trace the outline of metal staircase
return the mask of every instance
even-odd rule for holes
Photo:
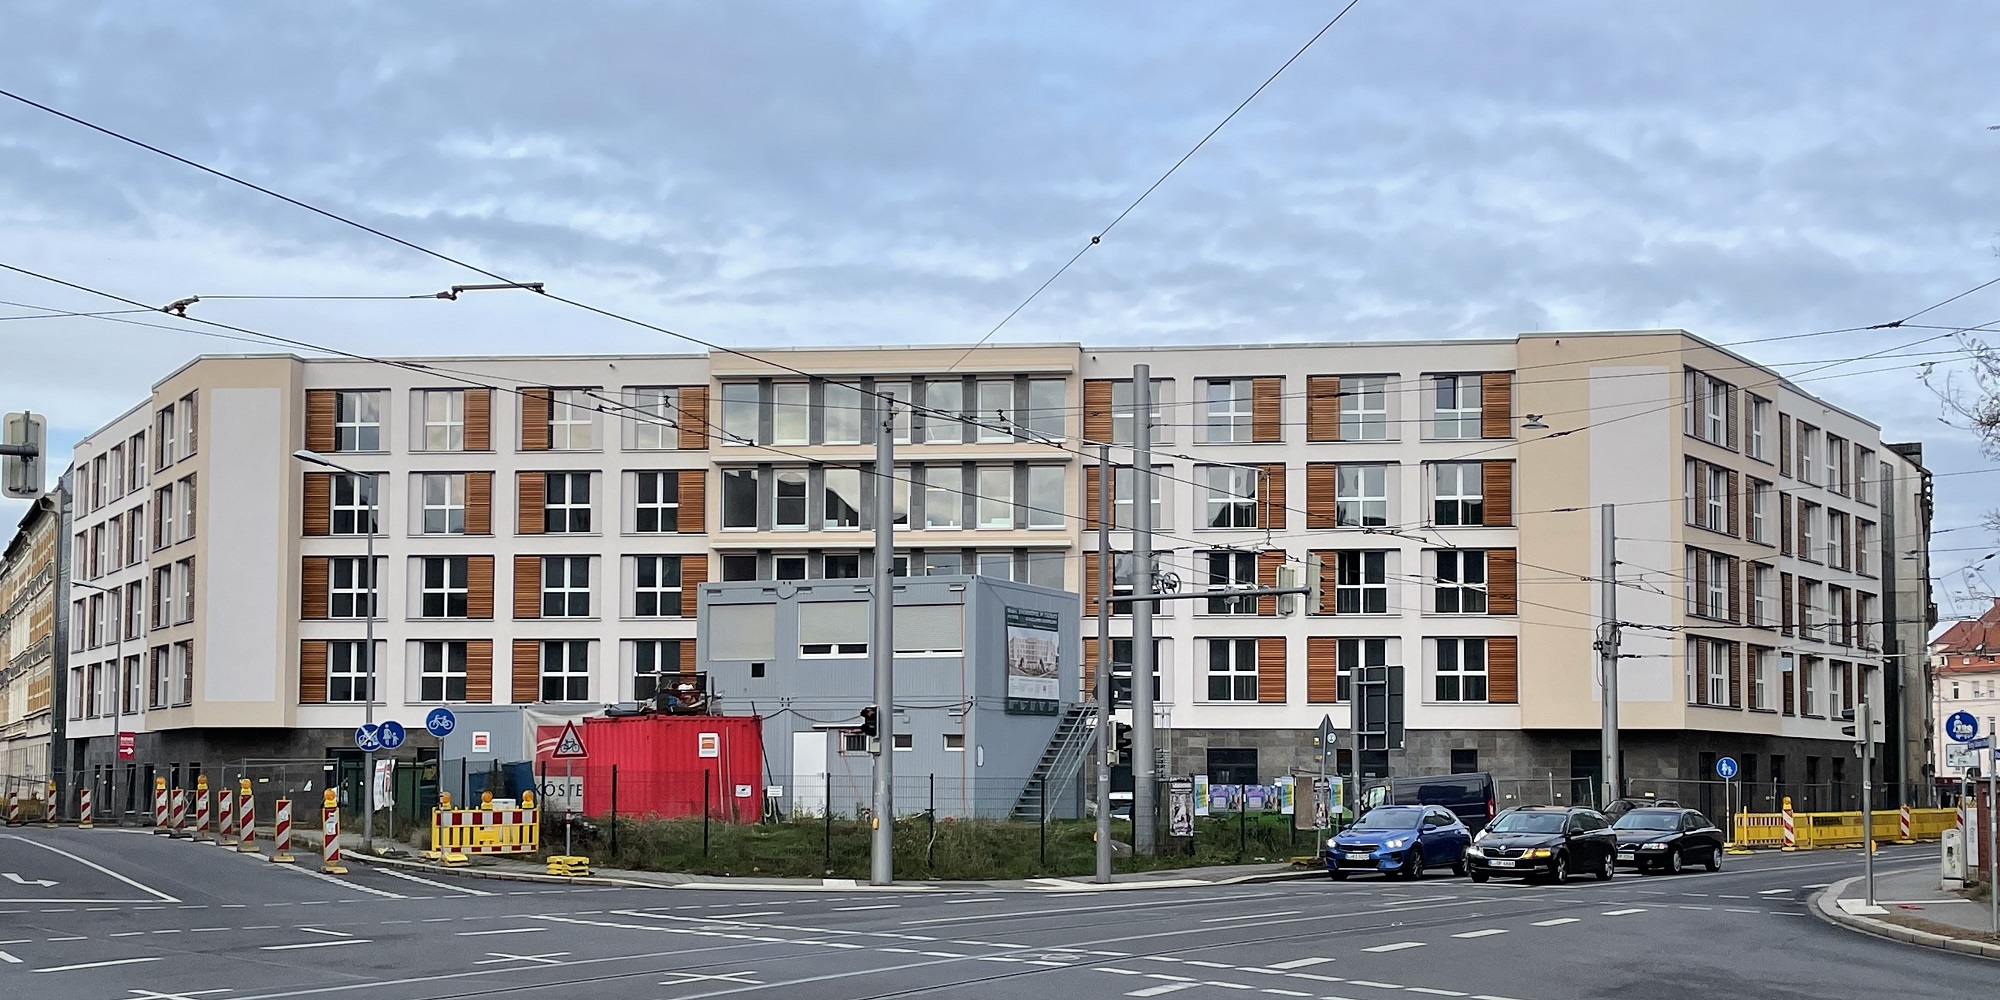
[[[1055,788],[1058,797],[1070,784],[1089,757],[1095,729],[1095,706],[1089,703],[1070,705],[1061,718],[1043,754],[1016,801],[1011,815],[1018,820],[1037,821],[1043,814],[1044,788]]]

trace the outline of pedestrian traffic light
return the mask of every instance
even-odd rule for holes
[[[1320,556],[1308,554],[1306,569],[1306,585],[1308,589],[1306,608],[1306,614],[1317,614],[1321,612],[1323,563]]]
[[[1112,764],[1117,765],[1129,765],[1132,761],[1132,741],[1133,727],[1129,725],[1114,723],[1114,751]]]
[[[861,723],[860,730],[863,735],[872,739],[878,735],[878,711],[875,705],[864,706],[860,711]]]

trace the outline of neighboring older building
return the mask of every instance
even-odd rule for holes
[[[0,559],[0,776],[18,779],[46,780],[52,765],[54,675],[56,659],[57,559],[60,530],[53,494],[30,504]]]
[[[1944,735],[1944,720],[1961,711],[1977,719],[1979,736],[1992,736],[2000,719],[2000,597],[1995,597],[1992,606],[1976,618],[1954,622],[1930,644],[1933,696],[1930,710],[1934,735],[1934,764],[1938,781],[1952,784],[1966,772],[1964,767],[1949,766],[1948,759],[1955,742]]]
[[[1923,451],[1920,443],[1889,443],[1884,451],[1881,558],[1883,594],[1885,689],[1882,738],[1893,756],[1885,761],[1884,780],[1898,785],[1904,800],[1919,805],[1930,802],[1926,790],[1933,784],[1936,730],[1931,715],[1932,693],[1927,637],[1937,621],[1937,608],[1933,600],[1929,547],[1934,509],[1931,473],[1922,465]]]

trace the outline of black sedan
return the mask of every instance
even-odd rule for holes
[[[1687,865],[1700,864],[1713,873],[1721,868],[1725,839],[1722,831],[1697,810],[1677,808],[1647,808],[1631,810],[1619,818],[1612,828],[1617,837],[1617,864],[1648,872],[1680,873]]]
[[[1601,881],[1613,877],[1615,839],[1608,820],[1595,810],[1577,807],[1525,807],[1507,810],[1488,823],[1466,854],[1466,863],[1472,882],[1484,882],[1494,875],[1517,875],[1563,882],[1572,874],[1588,872]]]

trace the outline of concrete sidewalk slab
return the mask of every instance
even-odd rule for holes
[[[1969,900],[1949,898],[1937,889],[1938,875],[1934,868],[1924,868],[1881,875],[1876,878],[1876,905],[1868,906],[1860,875],[1835,882],[1814,896],[1810,911],[1829,923],[1873,936],[1985,958],[2000,959],[2000,939],[1990,934],[1989,907]]]

